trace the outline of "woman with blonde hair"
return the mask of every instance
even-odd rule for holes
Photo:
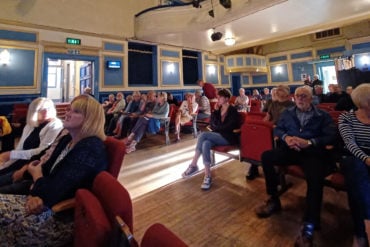
[[[81,188],[90,188],[96,175],[107,168],[107,160],[104,143],[106,137],[104,133],[104,124],[105,118],[103,108],[95,99],[87,95],[80,95],[73,100],[69,109],[66,113],[63,125],[70,133],[62,137],[47,161],[41,166],[39,161],[34,161],[28,165],[28,172],[32,177],[33,183],[28,196],[22,195],[0,194],[0,238],[5,246],[21,246],[25,245],[38,246],[65,246],[72,243],[73,229],[73,212],[66,212],[62,218],[53,214],[51,207],[59,202],[74,197],[76,191]]]

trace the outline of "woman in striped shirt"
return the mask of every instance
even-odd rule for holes
[[[370,133],[370,83],[365,83],[360,85],[352,92],[351,96],[354,103],[358,108],[358,111],[353,111],[343,114],[339,118],[339,130],[348,153],[343,157],[342,166],[346,180],[348,196],[348,200],[354,222],[355,233],[353,246],[367,246],[367,235],[365,229],[364,219],[370,219]]]

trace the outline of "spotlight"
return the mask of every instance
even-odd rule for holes
[[[219,0],[220,4],[225,8],[227,9],[231,8],[231,0]]]
[[[215,15],[214,14],[214,10],[213,9],[208,12],[209,16],[213,17],[213,19]]]
[[[202,0],[193,0],[192,4],[194,8],[201,8],[200,1]]]
[[[217,41],[221,39],[223,35],[221,32],[214,32],[211,36],[212,41]]]

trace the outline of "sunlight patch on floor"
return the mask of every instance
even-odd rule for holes
[[[134,199],[161,187],[168,185],[182,178],[181,174],[185,171],[194,155],[194,145],[170,146],[172,150],[168,150],[168,147],[158,149],[158,151],[154,150],[141,150],[131,154],[125,158],[124,165],[121,171],[118,180],[127,188],[133,200]],[[216,163],[219,164],[230,159],[227,157],[216,153]],[[204,169],[204,165],[201,157],[198,162],[200,170]]]

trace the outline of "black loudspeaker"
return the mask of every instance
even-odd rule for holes
[[[220,4],[225,8],[227,9],[231,8],[231,0],[219,0]]]
[[[211,36],[212,41],[217,41],[221,39],[223,34],[220,32],[214,32]]]

